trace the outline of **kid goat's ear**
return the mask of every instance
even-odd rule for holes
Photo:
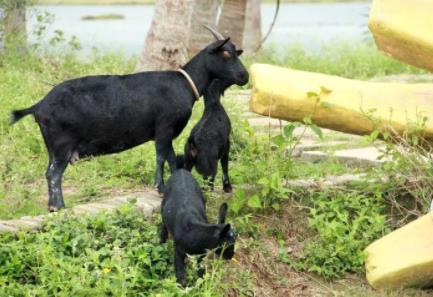
[[[224,224],[225,222],[226,217],[227,213],[228,207],[227,203],[222,203],[219,210],[219,219],[218,223],[220,224]]]
[[[237,56],[241,56],[243,52],[243,50],[236,50],[236,52]]]
[[[216,52],[221,50],[221,49],[230,39],[230,37],[227,38],[223,40],[217,41],[212,49],[212,52]]]
[[[230,224],[226,224],[223,228],[220,233],[220,238],[222,238],[230,231],[231,227],[231,225]]]

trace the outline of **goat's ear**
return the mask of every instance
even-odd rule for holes
[[[241,56],[243,52],[243,50],[236,50],[236,52],[237,56]]]
[[[228,207],[227,203],[222,203],[224,204],[221,204],[219,211],[219,219],[218,223],[220,224],[224,224],[225,222],[226,217],[227,213]]]
[[[216,42],[212,49],[212,52],[216,52],[221,50],[221,49],[230,39],[230,37],[227,38],[223,40],[220,40]]]
[[[220,238],[222,238],[230,231],[231,227],[231,225],[230,224],[226,224],[223,228],[220,233]]]

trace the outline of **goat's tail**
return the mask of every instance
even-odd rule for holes
[[[11,116],[11,124],[13,124],[20,120],[22,118],[30,114],[33,114],[34,112],[35,105],[25,109],[17,110],[12,111]]]

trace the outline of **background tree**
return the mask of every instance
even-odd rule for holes
[[[261,0],[247,0],[246,11],[245,24],[243,40],[242,49],[247,53],[254,53],[260,48],[262,40],[261,21]]]
[[[231,38],[238,48],[242,48],[250,53],[255,51],[260,47],[261,37],[261,31],[260,0],[156,0],[155,11],[152,23],[146,38],[144,48],[136,68],[141,71],[175,69],[187,62],[190,57],[194,55],[208,44],[213,41],[213,37],[202,26],[207,25],[218,29],[223,35]],[[217,14],[221,11],[219,19]]]
[[[0,0],[0,52],[4,51],[6,48],[10,48],[12,50],[18,50],[23,51],[26,47],[26,10],[27,0]]]
[[[221,5],[221,1],[217,0],[195,0],[194,3],[191,22],[190,32],[190,41],[188,51],[191,56],[197,53],[207,45],[214,40],[211,34],[209,34],[209,31],[204,29],[202,25],[207,25],[215,29],[217,25],[217,17],[218,11]]]
[[[157,0],[155,6],[155,11],[151,25],[146,38],[143,51],[136,67],[139,71],[175,69],[188,61],[188,49],[190,34],[190,24],[195,0]]]
[[[238,48],[241,48],[243,44],[243,39],[245,27],[246,13],[247,0],[224,0],[221,14],[218,25],[218,31],[222,33],[225,36],[230,36],[233,43],[235,43]]]

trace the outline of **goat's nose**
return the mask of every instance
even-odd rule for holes
[[[238,75],[239,80],[242,85],[246,84],[247,83],[249,79],[249,75],[247,71],[245,70],[243,71],[241,71]]]

